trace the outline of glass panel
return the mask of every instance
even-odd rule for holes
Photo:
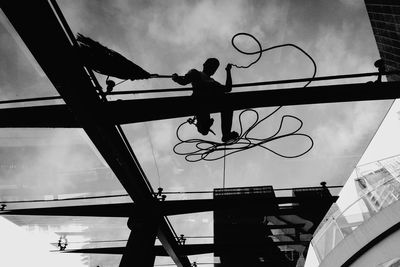
[[[313,56],[318,66],[318,76],[376,71],[372,64],[379,57],[364,7],[349,8],[346,4],[328,0],[313,8],[295,1],[271,1],[263,3],[232,1],[204,2],[182,1],[165,2],[127,1],[64,1],[59,4],[74,34],[80,32],[125,56],[149,72],[170,75],[174,73],[184,74],[192,68],[200,69],[205,59],[210,56],[217,56],[222,64],[214,79],[223,83],[225,79],[225,67],[228,62],[239,64],[253,60],[237,53],[229,44],[233,35],[238,30],[255,34],[265,48],[276,44],[296,42]],[[124,125],[123,128],[136,155],[155,191],[161,187],[168,200],[183,199],[211,198],[213,188],[273,185],[274,189],[317,185],[324,180],[330,185],[342,185],[354,167],[373,136],[392,101],[388,100],[284,107],[252,131],[255,138],[266,138],[274,135],[282,122],[281,134],[293,132],[300,124],[299,120],[283,117],[288,114],[300,118],[304,124],[300,132],[312,136],[314,143],[312,150],[304,156],[292,159],[283,158],[259,147],[231,155],[224,160],[189,162],[172,151],[178,140],[175,130],[188,118],[181,118]],[[0,200],[7,204],[6,209],[110,203],[131,202],[123,187],[82,131],[66,129],[0,129]],[[59,95],[4,17],[0,26],[0,86],[2,100]],[[129,233],[125,219],[95,218],[14,216],[9,218],[30,232],[41,231],[60,233],[68,232],[69,248],[117,246],[124,245]],[[261,61],[249,69],[233,69],[233,84],[239,83],[310,77],[313,70],[308,58],[294,50],[282,49],[264,55]],[[178,235],[185,234],[188,244],[213,242],[212,212],[168,217]],[[341,240],[343,232],[354,230],[354,224],[366,219],[371,205],[362,200],[325,229],[331,240],[320,238],[325,247],[324,255]],[[287,156],[298,155],[308,149],[310,144],[306,136],[292,136],[268,143],[268,148]],[[169,79],[156,79],[127,81],[111,78],[119,83],[113,91],[180,87]],[[213,114],[215,135],[201,136],[192,125],[186,125],[180,134],[187,138],[202,138],[220,143],[220,114]],[[85,257],[87,266],[118,265],[119,256],[94,255]],[[179,93],[116,95],[107,96],[109,100],[160,97],[192,94],[186,91]],[[247,130],[255,119],[255,113],[245,113],[239,122],[240,111],[234,111],[233,129],[239,132],[241,123]],[[304,83],[245,88],[234,88],[233,92],[294,87],[303,87]],[[311,85],[323,85],[350,82],[366,82],[376,78],[316,82]],[[192,262],[207,263],[218,261],[211,255],[189,257]],[[267,118],[276,108],[257,108],[260,118]],[[381,203],[380,209],[398,196],[391,190]],[[52,102],[21,103],[5,106],[27,106],[48,103],[63,103],[58,100]],[[245,39],[238,42],[249,50],[257,48],[255,44]],[[158,257],[155,264],[170,264],[172,259]],[[96,74],[101,85],[105,88],[107,76]],[[114,198],[87,198],[108,195],[120,195]],[[277,195],[288,196],[288,191],[277,191]],[[149,107],[142,113],[149,113],[158,107]],[[394,177],[393,166],[386,170]],[[53,201],[66,198],[79,198],[66,201]],[[29,200],[47,200],[42,202],[33,202]],[[56,234],[53,243],[61,236]]]
[[[0,203],[7,205],[4,210],[46,207],[52,207],[131,202],[122,186],[81,129],[1,129],[0,154],[2,158],[0,172]],[[104,218],[76,217],[66,216],[62,217],[46,216],[9,216],[4,217],[20,226],[30,234],[41,233],[51,235],[49,241],[52,245],[47,250],[58,250],[57,243],[60,238],[68,240],[68,249],[113,246],[125,246],[129,233],[126,223],[126,218]],[[99,263],[104,261],[104,256],[81,255],[80,257],[91,264]],[[117,194],[123,197],[101,198],[98,196],[108,196]],[[116,256],[106,258],[113,259],[117,265],[120,259]]]
[[[0,103],[9,100],[53,96],[60,96],[49,80],[24,43],[1,10],[0,11],[0,70],[0,88],[1,94]],[[63,103],[63,100],[55,100],[35,102],[12,103],[0,106],[3,108],[17,106],[27,106],[43,104],[48,104]]]
[[[0,168],[1,178],[0,183],[1,200],[59,199],[75,197],[126,193],[121,185],[84,132],[80,129],[1,129],[0,134],[0,154],[2,158]]]
[[[272,184],[275,189],[282,188],[308,186],[318,186],[322,180],[329,181],[328,185],[338,185],[342,183],[347,174],[351,171],[367,145],[386,110],[389,102],[382,101],[377,103],[367,102],[307,106],[287,107],[280,110],[269,120],[259,125],[260,129],[254,130],[253,136],[263,138],[270,136],[278,129],[283,116],[287,114],[295,114],[303,119],[304,125],[300,132],[308,134],[313,138],[314,146],[310,152],[299,158],[289,159],[278,156],[261,147],[257,147],[228,156],[225,160],[190,162],[186,161],[185,157],[174,153],[173,148],[179,141],[176,135],[176,130],[181,123],[185,122],[186,118],[174,119],[124,125],[123,128],[135,152],[155,190],[160,186],[166,191],[207,191],[223,186],[225,173],[225,187],[255,186]],[[265,144],[265,146],[279,153],[290,156],[302,153],[310,147],[309,139],[303,136],[293,136]],[[204,137],[197,133],[194,125],[185,125],[179,134],[185,138],[199,138],[218,142],[220,120],[218,114],[213,114],[215,121],[213,127],[217,135]],[[285,134],[299,126],[297,121],[288,119],[284,121],[281,133]],[[273,112],[273,108],[256,109],[262,118]],[[181,148],[181,152],[196,151],[195,144],[190,144]],[[366,117],[372,116],[378,118],[367,125],[361,124]],[[234,112],[234,129],[239,128],[238,116],[240,112]],[[355,121],[360,123],[363,134],[350,125]],[[350,116],[341,126],[339,122],[341,116]],[[335,127],[331,124],[330,120],[338,120]],[[353,142],[346,138],[354,138],[355,144],[348,147]],[[250,123],[244,119],[244,124],[248,127]],[[216,153],[210,157],[220,156]],[[332,128],[339,127],[337,131]]]

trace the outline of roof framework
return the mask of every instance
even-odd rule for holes
[[[2,1],[0,6],[35,58],[64,100],[74,118],[80,124],[133,200],[151,215],[149,219],[158,218],[159,222],[158,226],[154,228],[165,250],[178,266],[187,267],[191,266],[187,257],[178,256],[177,252],[178,245],[173,230],[168,223],[166,218],[158,216],[157,201],[154,195],[145,175],[135,156],[129,149],[129,144],[123,139],[123,134],[113,121],[105,119],[105,112],[102,108],[102,100],[99,96],[94,85],[76,55],[73,47],[49,2],[44,0],[32,2],[12,1]],[[131,266],[137,263],[146,262],[146,249],[133,250],[129,249],[138,247],[129,240],[128,244],[128,252],[123,255],[120,266]],[[51,42],[47,39],[51,36]]]
[[[215,251],[214,245],[181,246],[173,230],[165,216],[170,215],[213,210],[217,207],[223,208],[226,203],[217,203],[213,200],[185,201],[170,201],[160,202],[156,197],[136,157],[125,138],[119,125],[129,123],[172,118],[192,115],[194,110],[199,108],[198,103],[188,96],[118,101],[108,101],[100,94],[95,79],[76,57],[73,41],[68,37],[68,29],[62,26],[64,19],[54,1],[3,1],[0,6],[39,64],[64,100],[67,104],[18,108],[0,109],[0,127],[67,127],[83,128],[133,200],[135,204],[114,204],[106,206],[93,206],[35,209],[15,211],[14,214],[25,214],[99,216],[141,218],[136,225],[128,224],[133,233],[137,230],[144,235],[138,236],[130,235],[127,248],[109,248],[112,254],[124,254],[120,266],[129,266],[139,262],[150,267],[155,255],[169,255],[178,266],[187,267],[191,266],[187,255],[200,251]],[[272,106],[314,104],[340,102],[392,99],[400,97],[399,82],[377,83],[323,86],[300,88],[231,93],[220,98],[210,100],[209,107],[213,113],[227,108],[240,109]],[[162,243],[162,247],[153,247],[155,234]],[[296,199],[282,198],[275,203],[291,203]],[[296,210],[274,211],[292,214]],[[140,246],[146,240],[150,245]],[[96,253],[105,253],[100,248]]]
[[[210,99],[207,104],[207,109],[215,113],[227,108],[237,110],[250,108],[297,105],[376,100],[384,100],[400,98],[399,86],[400,82],[386,82],[384,83],[363,83],[295,88],[287,89],[264,90],[248,92],[234,92],[223,96]],[[102,117],[116,124],[124,124],[189,116],[193,115],[195,110],[204,108],[202,104],[189,96],[141,99],[103,102],[99,103],[103,112]],[[78,128],[84,126],[74,116],[73,111],[69,109],[69,104],[52,105],[0,109],[0,127],[51,127]],[[71,85],[78,89],[79,85]]]

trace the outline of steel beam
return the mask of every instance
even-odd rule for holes
[[[108,204],[86,205],[71,206],[49,207],[21,209],[7,210],[0,212],[0,215],[32,215],[55,216],[72,216],[105,217],[132,217],[140,218],[145,214],[155,216],[159,214],[166,216],[202,212],[221,210],[227,209],[234,210],[246,209],[248,211],[253,210],[256,212],[263,212],[267,215],[278,215],[283,213],[294,212],[299,205],[311,205],[315,202],[315,198],[311,197],[278,197],[271,199],[238,199],[234,200],[214,199],[181,200],[163,201],[157,202],[155,211],[158,213],[151,214],[151,210],[147,210],[146,206],[142,206],[132,203],[118,203]],[[323,198],[318,200],[319,202],[324,201],[324,203],[332,203],[337,200],[337,196]],[[297,206],[279,207],[278,204],[293,204]]]
[[[235,92],[208,99],[206,104],[190,96],[173,97],[115,101],[107,103],[107,109],[112,118],[115,118],[117,122],[121,124],[174,118],[178,117],[193,116],[196,110],[206,110],[212,113],[219,112],[224,109],[241,110],[249,108],[270,107],[281,106],[315,104],[343,102],[374,100],[380,100],[400,98],[400,82],[389,82],[385,83],[364,83],[340,85],[321,86],[302,88],[268,90],[264,90],[247,92]]]
[[[262,250],[270,248],[271,244],[275,246],[305,245],[309,245],[309,241],[276,241],[264,245],[262,244],[254,244],[250,243],[246,244],[222,245],[208,244],[189,244],[180,246],[179,251],[179,255],[195,255],[202,254],[213,253],[217,250],[227,250],[241,252],[247,251]],[[63,253],[76,253],[99,254],[123,254],[125,250],[125,247],[106,247],[104,248],[98,248],[76,249],[71,249],[63,251]],[[168,255],[162,246],[154,246],[152,252],[157,256],[168,256]]]
[[[207,110],[213,113],[229,108],[236,110],[264,107],[298,105],[331,103],[342,102],[376,100],[384,100],[400,98],[400,82],[387,82],[383,83],[366,83],[320,86],[300,88],[265,90],[246,92],[235,92],[216,98],[210,98],[207,103]],[[195,111],[205,109],[204,104],[189,96],[143,99],[112,101],[100,104],[105,111],[103,115],[111,122],[115,124],[123,124],[190,116],[194,115]],[[66,105],[49,105],[45,106],[0,109],[0,127],[57,127],[74,128],[82,127],[81,123],[75,119]]]
[[[5,0],[0,2],[0,6],[41,67],[64,100],[73,117],[85,131],[131,197],[136,203],[140,203],[151,211],[156,211],[156,200],[144,174],[134,154],[130,152],[128,147],[113,120],[108,120],[109,117],[100,98],[79,59],[70,41],[48,1],[42,0],[32,1]],[[165,218],[160,223],[158,234],[161,241],[167,252],[178,266],[185,267],[190,267],[189,259],[177,256],[176,249],[178,245],[174,235]]]

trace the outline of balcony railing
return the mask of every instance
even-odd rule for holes
[[[346,236],[351,234],[357,227],[382,210],[399,199],[400,193],[397,189],[400,180],[398,178],[393,178],[382,183],[378,183],[375,188],[366,192],[359,198],[343,210],[336,210],[331,216],[327,218],[318,232],[314,236],[311,242],[320,263]]]

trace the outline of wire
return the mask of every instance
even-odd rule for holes
[[[281,119],[278,130],[270,136],[265,138],[257,138],[249,136],[250,132],[264,121],[269,118],[278,111],[282,107],[278,107],[271,113],[260,120],[258,112],[252,109],[246,109],[239,114],[240,133],[239,137],[236,141],[227,143],[215,142],[202,139],[182,139],[180,136],[180,130],[182,126],[188,123],[187,121],[181,124],[176,131],[176,135],[179,141],[173,148],[173,150],[176,154],[184,156],[188,162],[196,162],[201,160],[210,161],[218,160],[233,154],[256,147],[261,147],[273,153],[274,154],[284,158],[296,158],[302,156],[312,149],[314,143],[312,138],[308,134],[297,133],[302,128],[303,122],[297,117],[289,115],[284,115]],[[285,155],[265,146],[266,143],[290,136],[304,136],[310,140],[310,146],[304,152],[293,155]],[[300,123],[296,130],[289,133],[279,135],[283,125],[284,121],[289,118],[292,118]],[[242,115],[247,112],[252,112],[257,116],[253,123],[247,130],[243,130]],[[192,149],[190,150],[183,151],[182,146],[187,146],[187,144],[193,145]],[[220,152],[224,154],[214,155]]]
[[[278,156],[285,158],[296,158],[302,156],[311,150],[314,144],[313,139],[307,134],[297,133],[302,128],[303,124],[302,120],[295,116],[289,115],[282,116],[278,130],[270,136],[265,138],[257,138],[249,136],[250,132],[267,119],[276,113],[283,106],[280,106],[260,120],[257,110],[251,109],[246,109],[239,114],[240,133],[239,138],[231,142],[225,143],[215,142],[202,139],[181,139],[179,131],[183,125],[190,123],[191,119],[189,119],[178,126],[176,131],[176,135],[179,141],[173,148],[174,152],[179,155],[185,156],[186,161],[191,162],[196,162],[201,160],[212,161],[227,157],[228,156],[255,147],[261,147],[269,151]],[[232,46],[239,52],[246,55],[251,55],[258,54],[257,58],[249,64],[244,66],[233,64],[231,65],[240,68],[249,68],[260,60],[264,52],[287,46],[293,47],[299,50],[311,60],[314,69],[312,76],[303,87],[307,87],[315,77],[317,70],[317,66],[314,60],[309,54],[299,47],[293,44],[283,44],[263,49],[260,42],[252,35],[248,33],[236,33],[231,40]],[[293,155],[285,155],[265,146],[269,142],[284,138],[291,136],[303,136],[310,140],[310,146],[304,152]],[[259,48],[257,51],[249,52],[244,51],[236,46],[235,39],[239,36],[245,36],[249,37],[256,42]],[[286,134],[279,134],[283,126],[284,121],[290,118],[300,123],[296,130]],[[247,130],[243,130],[242,115],[247,112],[253,112],[257,118]],[[182,146],[193,145],[190,149],[185,151]],[[223,151],[223,155],[217,154]]]
[[[213,265],[217,263],[214,262],[208,262],[210,263],[202,262],[196,262],[196,265],[211,265],[215,266]],[[155,264],[154,267],[161,266],[159,267],[164,266],[178,266],[174,263],[170,263],[172,264]],[[194,266],[195,266],[195,265],[191,265]]]
[[[225,183],[226,167],[226,145],[224,148],[224,156],[223,160],[224,158],[223,165],[223,188],[225,188]]]
[[[124,143],[125,143],[126,147],[132,158],[135,162],[138,162],[138,160],[135,155],[131,145],[124,132],[121,126],[117,124],[116,127],[120,134],[122,138]],[[152,187],[151,184],[147,178],[140,164],[136,164],[137,167],[141,175],[149,190],[152,195],[155,195]]]
[[[151,136],[148,129],[146,121],[144,124],[147,135],[149,140],[152,153],[153,158],[157,173],[158,179],[158,187],[161,187],[161,179],[159,169],[155,156],[154,149]]]
[[[122,242],[126,242],[129,240],[125,239],[121,239],[117,240],[96,240],[80,241],[68,241],[68,244],[86,244],[103,243],[111,243]]]
[[[285,47],[293,47],[300,51],[310,59],[313,64],[314,70],[314,72],[311,79],[314,79],[317,71],[317,66],[314,60],[308,53],[298,46],[294,44],[289,43],[287,44],[283,44],[270,47],[263,49],[261,44],[258,40],[257,38],[252,35],[251,34],[242,32],[243,33],[238,33],[233,36],[231,40],[231,43],[234,48],[239,52],[246,55],[251,55],[258,54],[258,56],[254,61],[249,64],[245,66],[241,66],[234,64],[232,65],[238,68],[248,68],[257,63],[261,58],[264,52],[266,52],[275,49]],[[235,41],[235,39],[240,36],[246,36],[250,38],[256,42],[259,48],[259,50],[251,52],[247,52],[242,50],[236,46]],[[308,80],[307,84],[304,87],[308,86],[312,81]]]
[[[45,202],[57,202],[62,201],[79,200],[98,199],[108,198],[123,197],[127,197],[130,195],[128,194],[118,194],[116,195],[108,195],[96,196],[78,197],[68,198],[58,199],[46,200],[42,199],[26,200],[5,201],[0,200],[0,203],[14,204],[21,203],[26,203]]]
[[[70,241],[67,243],[72,244],[86,244],[103,243],[111,243],[122,242],[126,242],[129,240],[125,239],[116,239],[114,240],[97,240],[79,241]],[[213,236],[184,236],[186,240],[187,239],[210,239],[215,237]],[[158,239],[158,237],[155,238]]]
[[[105,195],[101,196],[85,197],[66,198],[62,199],[46,200],[39,199],[33,200],[25,200],[5,201],[1,201],[0,199],[0,203],[8,204],[25,203],[46,202],[54,202],[63,201],[78,200],[97,199],[106,198],[125,197],[129,197],[129,194],[119,194],[117,195]],[[211,194],[215,192],[213,191],[209,191],[205,190],[203,191],[167,191],[162,193],[165,194],[169,194],[173,195],[182,194]],[[297,188],[282,188],[274,189],[274,191],[284,191],[296,189],[308,188],[310,187],[301,187]],[[326,186],[327,189],[341,188],[344,186],[342,185],[339,185],[335,186]],[[320,187],[315,187],[318,188]]]

